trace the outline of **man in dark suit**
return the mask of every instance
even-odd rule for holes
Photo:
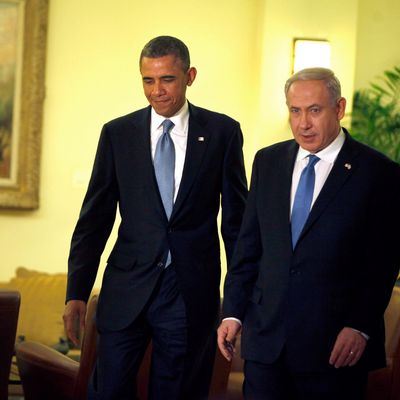
[[[148,343],[152,340],[152,360],[150,390],[150,399],[191,399],[206,398],[211,377],[216,344],[216,331],[219,315],[220,254],[217,221],[220,203],[222,207],[221,230],[229,263],[240,227],[247,191],[242,150],[242,134],[239,124],[229,117],[197,107],[187,102],[185,93],[196,77],[196,69],[190,66],[189,52],[185,44],[176,38],[163,35],[150,41],[143,49],[139,60],[144,92],[151,106],[106,123],[103,127],[89,186],[73,236],[69,259],[67,302],[64,317],[67,334],[77,343],[74,325],[78,319],[82,325],[86,310],[86,304],[94,283],[101,255],[114,223],[117,206],[121,217],[117,240],[109,257],[102,284],[96,318],[99,334],[97,362],[90,391],[92,399],[135,399],[135,378]]]
[[[237,245],[225,283],[223,313],[225,318],[218,329],[218,344],[226,358],[231,359],[234,352],[234,340],[242,327],[242,356],[245,360],[244,392],[246,399],[330,400],[328,399],[364,399],[368,371],[385,365],[383,314],[388,303],[399,266],[398,245],[400,190],[400,167],[380,153],[357,142],[339,124],[345,113],[346,100],[341,96],[339,82],[332,71],[320,67],[299,71],[287,81],[285,88],[290,124],[295,139],[273,145],[258,152],[254,162],[249,196]]]

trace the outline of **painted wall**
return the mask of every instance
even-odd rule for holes
[[[363,0],[359,1],[358,20],[358,25],[355,80],[354,84],[356,89],[364,88],[368,87],[370,82],[375,81],[377,77],[382,76],[383,71],[400,65],[400,48],[398,43],[400,36],[400,2],[397,0]]]
[[[258,107],[257,126],[259,134],[254,137],[254,147],[259,148],[276,141],[292,137],[287,120],[287,111],[283,89],[285,82],[291,73],[292,63],[292,55],[291,50],[293,38],[312,38],[329,40],[331,44],[331,66],[342,83],[344,97],[350,98],[353,90],[356,40],[357,0],[340,0],[333,2],[326,0],[315,1],[309,0],[296,1],[284,0],[277,2],[273,0],[266,0],[263,14],[262,47],[263,51],[261,63],[260,96]]]
[[[182,38],[191,50],[192,63],[199,70],[196,82],[188,91],[188,98],[195,104],[228,114],[241,122],[245,138],[245,157],[249,176],[254,152],[262,146],[290,137],[283,91],[283,86],[291,70],[291,47],[293,37],[328,38],[332,44],[332,67],[342,81],[345,96],[350,97],[353,90],[355,67],[356,43],[363,47],[365,35],[357,35],[358,0],[339,0],[335,2],[303,0],[296,2],[288,0],[204,0],[200,3],[196,0],[172,0],[166,5],[162,0],[145,1],[119,0],[111,4],[105,0],[53,0],[50,5],[46,81],[46,99],[44,113],[41,177],[41,205],[39,210],[31,212],[0,211],[0,228],[2,260],[0,281],[9,279],[18,265],[50,272],[66,271],[70,238],[76,221],[86,188],[102,124],[108,120],[146,105],[142,91],[138,65],[138,56],[143,45],[152,37],[162,34],[170,34]],[[101,271],[115,237],[114,229],[101,264]],[[363,7],[359,11],[367,27],[369,17]],[[364,62],[363,70],[356,74],[363,74],[369,63]],[[364,0],[368,3],[378,4],[377,0]]]
[[[256,105],[256,89],[258,77],[254,72],[254,66],[259,64],[257,46],[259,0],[205,0],[200,3],[194,0],[165,2],[160,0],[146,1],[119,0],[112,3],[106,0],[50,0],[47,61],[40,194],[40,209],[34,212],[0,211],[0,228],[2,263],[0,270],[0,280],[7,280],[13,275],[16,267],[21,265],[51,272],[66,271],[70,239],[86,189],[101,127],[104,122],[147,105],[142,89],[138,65],[139,53],[146,42],[157,35],[170,34],[183,39],[191,51],[192,64],[198,68],[198,76],[193,86],[187,92],[189,100],[198,105],[228,114],[240,121],[246,137],[252,134]],[[111,248],[109,243],[105,253],[105,259]],[[245,148],[248,153],[253,153],[252,149]],[[110,242],[115,240],[115,232]]]

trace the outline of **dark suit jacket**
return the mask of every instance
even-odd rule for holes
[[[371,336],[359,365],[372,369],[385,364],[384,349],[383,314],[388,302],[399,266],[398,241],[400,194],[400,167],[379,153],[353,140],[346,131],[346,139],[328,178],[315,202],[296,247],[292,251],[290,221],[290,198],[292,171],[299,146],[292,140],[273,145],[258,152],[254,162],[250,192],[237,247],[225,282],[224,315],[238,318],[243,321],[242,352],[244,358],[266,363],[275,361],[284,347],[289,361],[297,370],[319,370],[329,367],[328,360],[337,336],[343,326],[357,329]]]
[[[181,183],[171,217],[168,222],[162,203],[155,176],[151,154],[150,137],[150,107],[132,113],[105,124],[102,131],[90,183],[72,239],[69,261],[67,299],[87,300],[95,279],[101,255],[112,228],[118,204],[121,217],[117,240],[109,257],[102,284],[97,313],[98,329],[118,330],[127,326],[136,318],[148,300],[164,267],[168,249],[170,249],[178,280],[186,304],[189,323],[209,330],[217,322],[219,305],[220,257],[217,217],[221,202],[222,208],[222,231],[228,262],[231,257],[242,219],[247,189],[242,150],[242,135],[239,124],[227,116],[189,105],[190,113],[186,156]]]

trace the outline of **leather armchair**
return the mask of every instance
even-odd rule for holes
[[[21,342],[16,348],[16,354],[18,367],[26,400],[56,399],[59,400],[83,400],[87,398],[87,385],[96,357],[96,329],[94,319],[97,304],[98,296],[94,294],[89,301],[86,319],[86,327],[82,342],[80,362],[75,361],[51,348],[45,345],[31,341]]]
[[[9,376],[11,364],[11,360],[13,355],[18,318],[20,303],[20,293],[16,291],[12,291],[0,290],[0,368],[0,400],[8,400],[8,390]]]
[[[27,341],[19,344],[16,349],[17,360],[26,400],[41,400],[46,399],[69,400],[82,400],[87,398],[87,386],[96,358],[96,329],[94,318],[98,295],[92,297],[89,303],[86,320],[86,327],[82,343],[82,349],[79,363],[42,344]],[[214,370],[210,392],[210,400],[224,399],[230,368],[230,364],[222,356],[218,350],[215,357]],[[139,400],[147,399],[151,352],[151,343],[146,352],[138,374],[138,396]]]
[[[387,367],[371,372],[369,376],[367,392],[367,400],[400,400],[400,287],[396,286],[393,290],[392,296],[389,304],[386,310],[385,315],[386,343],[385,342],[387,362]]]

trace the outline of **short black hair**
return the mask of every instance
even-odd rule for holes
[[[181,60],[183,69],[186,72],[190,67],[190,58],[189,51],[186,45],[180,40],[174,37],[170,36],[158,36],[149,41],[144,47],[141,52],[139,61],[141,65],[142,57],[157,58],[169,55],[173,55]]]

